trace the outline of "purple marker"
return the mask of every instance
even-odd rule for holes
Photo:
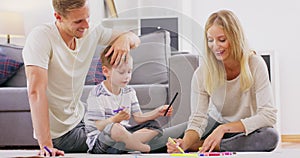
[[[112,111],[115,113],[117,113],[123,110],[124,108],[121,107],[115,110]]]
[[[52,155],[52,151],[46,146],[44,146],[44,148],[50,155],[51,157]]]

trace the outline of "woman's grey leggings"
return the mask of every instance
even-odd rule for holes
[[[234,151],[238,152],[245,151],[257,151],[255,152],[264,151],[271,151],[275,149],[277,145],[279,140],[279,136],[277,131],[275,128],[271,127],[263,127],[253,132],[246,136],[244,133],[233,133],[225,134],[220,144],[220,150],[223,151]],[[209,117],[208,122],[208,124],[202,138],[200,139],[205,139],[214,129],[220,125],[222,124],[217,122],[213,119],[214,118]]]

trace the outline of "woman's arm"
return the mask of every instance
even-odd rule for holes
[[[207,125],[208,114],[209,98],[210,98],[209,94],[205,91],[204,84],[203,68],[202,70],[200,66],[195,72],[192,79],[191,88],[191,116],[189,117],[189,121],[188,125],[187,130],[193,130],[197,132],[199,137],[201,137],[204,132]]]
[[[189,116],[189,121],[188,126],[183,139],[174,139],[183,150],[188,150],[194,147],[195,143],[199,142],[201,137],[204,132],[207,125],[207,121],[208,117],[207,116],[209,101],[209,96],[207,92],[206,92],[204,88],[203,69],[199,68],[194,72],[194,74],[192,79],[191,90],[191,111],[192,113],[190,117]],[[174,144],[168,142],[167,144],[168,152],[171,153],[175,152],[179,152],[179,151]]]
[[[185,151],[186,150],[193,150],[194,152],[194,149],[192,149],[195,145],[200,139],[200,138],[197,131],[192,130],[187,130],[184,135],[183,139],[174,139],[174,140],[176,144],[175,144],[171,142],[167,142],[166,147],[167,145],[167,152],[170,153],[175,153],[182,152],[178,149],[179,147],[181,148]]]
[[[260,128],[269,126],[273,126],[276,124],[277,116],[277,109],[274,103],[274,101],[271,84],[269,80],[268,72],[267,67],[263,59],[258,55],[255,55],[251,56],[249,64],[250,64],[250,68],[253,75],[254,81],[253,87],[251,87],[250,91],[251,95],[251,99],[253,102],[251,107],[253,111],[253,112],[252,116],[241,120],[245,128],[245,134],[247,135],[252,132]]]
[[[234,122],[223,124],[219,126],[205,139],[203,143],[202,148],[200,151],[201,152],[212,151],[215,149],[217,149],[218,151],[220,144],[221,140],[223,137],[225,133],[236,133],[245,132],[245,130],[244,126],[241,121],[236,121],[238,122]]]

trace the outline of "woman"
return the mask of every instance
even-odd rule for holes
[[[218,151],[271,151],[276,148],[278,141],[278,133],[273,127],[276,123],[276,115],[277,111],[274,102],[266,65],[263,59],[248,48],[246,42],[242,28],[239,21],[232,11],[222,10],[212,14],[208,19],[205,26],[205,55],[203,63],[195,72],[192,81],[192,91],[191,95],[192,113],[190,117],[188,126],[183,139],[175,139],[177,145],[167,142],[168,153],[179,152],[178,148],[180,147],[184,150],[195,151],[205,152]]]

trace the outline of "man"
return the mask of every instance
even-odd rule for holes
[[[26,67],[25,68],[28,85],[28,94],[35,137],[38,141],[40,148],[40,155],[45,156],[57,156],[64,155],[64,152],[87,152],[85,126],[82,121],[84,114],[84,106],[80,99],[83,90],[85,77],[87,73],[97,45],[101,44],[106,45],[115,40],[110,51],[106,54],[109,55],[113,50],[112,64],[118,65],[122,58],[126,58],[126,55],[130,49],[139,45],[140,41],[138,37],[131,32],[123,33],[118,32],[99,26],[90,26],[88,22],[89,14],[88,0],[53,0],[53,6],[55,11],[54,15],[56,19],[55,23],[47,24],[36,27],[29,35],[23,50],[23,56]]]

